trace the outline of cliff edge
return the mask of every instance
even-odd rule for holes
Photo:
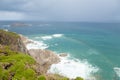
[[[60,60],[57,55],[53,53],[54,52],[48,50],[34,49],[27,50],[26,46],[28,42],[30,41],[26,38],[13,32],[3,31],[5,30],[0,30],[0,80],[69,80],[71,79],[55,74],[48,74],[46,73],[50,66],[55,63],[58,63]],[[74,80],[84,80],[81,78],[77,78]]]

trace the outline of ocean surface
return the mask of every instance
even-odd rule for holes
[[[20,22],[22,23],[29,24],[29,26],[20,26],[18,27],[10,25],[19,21],[0,21],[0,28],[3,29],[10,31],[13,31],[23,35],[34,41],[34,43],[32,44],[28,44],[27,47],[29,49],[48,49],[53,51],[57,54],[65,53],[69,55],[66,57],[59,57],[61,58],[61,62],[57,64],[53,64],[48,72],[49,73],[55,73],[60,74],[66,76],[70,78],[74,78],[78,76],[85,78],[83,79],[88,79],[93,80],[94,78],[97,80],[120,80],[120,23],[99,23],[71,22],[31,22]]]

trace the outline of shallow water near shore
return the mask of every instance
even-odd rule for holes
[[[0,22],[0,28],[5,29],[6,29],[9,31],[13,31],[26,36],[31,39],[35,41],[35,43],[28,46],[30,48],[35,48],[48,49],[53,51],[57,53],[57,54],[62,53],[66,53],[70,55],[69,57],[63,58],[61,63],[55,65],[54,64],[50,70],[54,73],[58,73],[64,75],[68,77],[75,78],[73,77],[80,76],[86,78],[93,77],[91,78],[96,77],[96,80],[119,80],[120,78],[120,24],[118,23],[89,23],[69,22],[25,22],[31,24],[31,26],[13,27],[9,25],[16,22],[11,22],[7,21],[9,22]]]

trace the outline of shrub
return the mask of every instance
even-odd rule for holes
[[[74,80],[85,80],[83,78],[79,77],[78,77]]]
[[[46,80],[46,77],[44,75],[40,75],[38,78],[38,80]]]

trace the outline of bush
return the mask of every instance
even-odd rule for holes
[[[24,80],[33,80],[37,79],[36,76],[35,70],[31,67],[35,64],[34,58],[33,60],[31,56],[30,58],[30,56],[23,53],[20,53],[12,51],[8,49],[3,48],[5,49],[0,49],[0,80],[9,80],[7,79],[17,80],[15,79],[19,80],[23,79]]]
[[[83,78],[79,77],[78,77],[74,80],[85,80]]]
[[[46,77],[44,75],[40,75],[38,79],[39,80],[46,80]]]

